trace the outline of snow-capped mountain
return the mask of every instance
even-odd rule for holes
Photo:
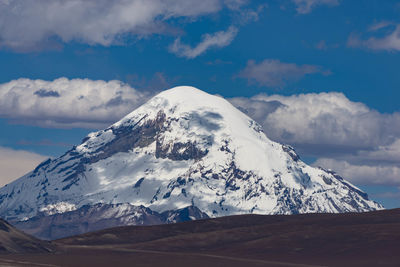
[[[237,214],[255,213],[262,214],[286,214],[324,212],[357,212],[383,209],[381,205],[369,199],[366,194],[333,172],[309,166],[302,162],[292,148],[269,140],[258,124],[221,97],[211,95],[192,87],[176,87],[159,94],[137,109],[106,129],[89,134],[81,143],[58,158],[41,163],[36,169],[8,185],[0,189],[0,216],[7,220],[22,221],[46,212],[50,215],[73,211],[89,205],[128,203],[133,206],[142,206],[158,213],[176,210],[191,206],[212,217]]]

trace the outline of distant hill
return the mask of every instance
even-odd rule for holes
[[[56,213],[51,215],[41,214],[25,221],[20,221],[13,223],[14,226],[23,231],[38,238],[46,240],[52,240],[94,231],[118,226],[135,225],[151,225],[189,221],[192,217],[200,219],[209,217],[195,207],[191,207],[158,213],[142,206],[134,206],[127,203],[123,204],[98,204],[93,205],[86,205],[76,210],[60,213]]]
[[[48,242],[40,240],[26,234],[19,230],[18,230],[5,221],[0,219],[0,254],[19,253],[49,252],[55,250],[52,244]]]

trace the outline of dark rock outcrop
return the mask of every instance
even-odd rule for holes
[[[163,212],[161,215],[166,223],[175,223],[194,220],[201,219],[206,219],[210,217],[205,213],[204,213],[196,207],[194,206],[190,206],[181,209],[168,211]]]

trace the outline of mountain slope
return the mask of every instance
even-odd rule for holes
[[[26,220],[42,212],[52,214],[75,210],[85,205],[128,203],[135,206],[144,206],[158,213],[193,206],[212,217],[236,214],[256,213],[261,214],[289,214],[319,212],[356,212],[382,209],[381,205],[368,199],[366,194],[333,172],[311,167],[302,162],[291,147],[274,142],[268,139],[258,124],[220,97],[210,95],[192,87],[177,87],[161,93],[107,129],[89,134],[79,146],[74,147],[59,158],[41,163],[36,169],[0,190],[0,215],[4,218],[15,221]]]
[[[42,241],[28,235],[16,229],[8,223],[0,219],[0,254],[19,253],[45,252],[53,251],[53,245],[45,241]]]

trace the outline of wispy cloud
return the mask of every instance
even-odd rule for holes
[[[387,27],[394,24],[394,23],[387,21],[383,21],[375,23],[368,27],[368,31],[373,31],[371,32],[377,31],[379,30]]]
[[[281,87],[285,85],[289,82],[297,81],[302,78],[306,75],[320,73],[324,75],[329,75],[331,71],[325,70],[320,66],[312,65],[298,65],[294,63],[286,63],[276,59],[266,59],[258,63],[253,60],[249,60],[246,67],[240,72],[238,76],[247,79],[250,83],[254,82],[262,86],[273,87]]]
[[[234,63],[231,61],[227,61],[219,59],[214,59],[216,60],[206,62],[207,65],[229,65]]]
[[[337,0],[292,0],[296,6],[296,11],[300,14],[307,14],[311,12],[311,11],[319,6],[324,6],[322,5],[331,6],[335,6],[339,5],[339,1]]]
[[[339,44],[335,43],[328,43],[324,40],[321,40],[315,44],[314,47],[319,50],[324,51],[328,50],[329,49],[334,49],[339,47]]]
[[[349,36],[347,44],[350,47],[363,47],[372,50],[396,51],[400,51],[400,24],[396,24],[391,22],[384,21],[382,22],[376,23],[368,28],[368,35],[371,36],[366,38],[359,34],[354,33]]]
[[[239,25],[245,25],[251,22],[258,21],[260,17],[268,6],[266,3],[258,5],[255,9],[250,8],[246,8],[242,6],[239,8],[232,10],[235,12],[232,12],[235,23]]]
[[[224,0],[225,5],[230,9],[235,10],[239,10],[244,5],[248,4],[251,1],[249,0]]]
[[[169,51],[175,54],[180,57],[184,57],[190,59],[192,59],[202,54],[207,50],[213,48],[219,48],[227,46],[233,41],[238,32],[238,28],[232,26],[226,31],[222,31],[216,32],[212,34],[204,34],[202,37],[202,41],[193,47],[189,45],[182,43],[180,38],[177,38],[174,42],[169,48]]]

